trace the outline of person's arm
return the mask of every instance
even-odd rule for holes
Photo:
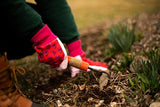
[[[2,0],[0,4],[0,6],[1,10],[0,10],[2,14],[1,15],[2,22],[5,27],[5,29],[8,29],[8,31],[13,32],[14,35],[22,38],[31,39],[33,35],[41,29],[44,25],[44,23],[42,21],[41,16],[28,5],[26,4],[24,0]]]
[[[13,32],[8,36],[16,36],[18,40],[14,41],[18,43],[18,42],[25,38],[27,42],[28,41],[29,41],[33,42],[34,48],[38,54],[39,60],[41,62],[45,62],[43,63],[49,64],[53,67],[60,67],[60,69],[64,69],[67,68],[67,62],[68,64],[67,55],[63,45],[56,35],[53,34],[48,26],[43,23],[40,15],[29,6],[22,0],[3,0],[1,4],[0,3],[0,8],[5,10],[1,10],[3,14],[2,18],[4,22],[2,23],[3,29],[4,29],[9,32]]]
[[[36,0],[38,9],[41,15],[42,15],[42,19],[46,22],[53,32],[59,37],[61,41],[67,44],[68,44],[74,41],[78,40],[79,32],[76,25],[73,14],[72,13],[71,9],[66,0]]]

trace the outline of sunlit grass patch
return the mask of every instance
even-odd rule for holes
[[[158,0],[120,0],[67,0],[69,4],[70,5],[76,21],[78,28],[81,30],[88,26],[94,25],[96,24],[105,22],[107,20],[119,19],[123,19],[125,18],[134,16],[139,14],[143,12],[151,13],[160,10],[160,1]],[[25,0],[28,2],[35,3],[35,0]]]
[[[96,25],[96,24],[105,22],[107,20],[113,21],[115,19],[123,19],[128,17],[132,17],[141,13],[144,12],[151,13],[160,10],[160,1],[156,0],[118,0],[80,0],[68,0],[68,1],[70,5],[79,29],[83,29],[87,26]]]

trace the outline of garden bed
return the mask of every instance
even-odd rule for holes
[[[131,107],[144,106],[142,107],[149,106],[152,102],[159,101],[160,103],[160,91],[153,94],[151,94],[149,89],[144,92],[143,93],[141,89],[137,90],[133,90],[130,84],[129,77],[136,78],[136,71],[133,71],[130,65],[125,68],[121,69],[115,69],[115,64],[117,68],[121,64],[121,60],[123,53],[116,54],[112,55],[110,48],[112,48],[112,46],[109,42],[107,33],[108,35],[109,28],[118,23],[122,23],[126,22],[126,21],[121,21],[109,22],[85,29],[81,34],[80,38],[82,42],[82,47],[86,53],[86,57],[87,57],[95,61],[99,61],[103,62],[107,64],[111,73],[111,76],[108,84],[102,88],[104,89],[102,90],[99,89],[99,81],[101,74],[93,71],[89,72],[81,72],[80,74],[73,78],[70,77],[70,69],[63,72],[57,71],[49,66],[38,62],[37,55],[29,56],[19,61],[11,61],[11,63],[15,63],[18,65],[20,65],[26,69],[26,74],[24,77],[18,76],[20,87],[26,96],[34,102],[45,104],[52,104],[56,106],[64,106],[68,107],[73,106],[77,107],[81,106],[94,107],[92,106],[101,107],[107,107],[126,106]],[[152,15],[150,15],[143,13],[136,17],[128,19],[127,18],[127,23],[130,25],[135,24],[135,32],[138,36],[136,40],[133,44],[130,51],[124,54],[130,55],[134,53],[134,57],[139,59],[139,55],[143,59],[141,56],[145,57],[143,51],[149,52],[149,50],[151,47],[158,50],[160,49],[160,13],[156,13]]]

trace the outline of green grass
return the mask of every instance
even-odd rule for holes
[[[129,29],[128,25],[126,24],[127,25],[117,24],[119,25],[115,25],[109,29],[108,37],[109,41],[112,45],[115,51],[118,52],[126,52],[130,51],[130,49],[135,40],[135,29],[133,25],[132,28],[133,29]]]
[[[121,71],[125,69],[129,69],[130,64],[131,64],[134,59],[135,55],[134,57],[133,53],[128,54],[130,53],[122,53],[122,56],[119,62],[121,64],[119,66],[115,64],[114,65],[113,70],[117,71]]]
[[[132,81],[130,77],[129,78],[130,83],[133,89],[138,90],[138,89],[142,89],[143,93],[144,92],[148,89],[150,89],[151,93],[154,94],[159,91],[160,85],[160,66],[159,68],[160,62],[160,55],[159,50],[153,51],[151,48],[149,53],[145,52],[145,54],[148,58],[148,60],[147,61],[143,61],[143,60],[140,62],[141,61],[137,61],[137,63],[133,64],[133,67],[136,72],[137,76],[133,81]]]

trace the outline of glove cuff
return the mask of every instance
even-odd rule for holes
[[[57,36],[53,34],[49,27],[46,25],[42,28],[32,37],[31,42],[33,42],[35,46],[41,46],[45,45],[49,43],[57,38]]]
[[[68,45],[67,46],[69,53],[69,55],[73,57],[84,54],[84,52],[81,47],[81,41],[79,40],[74,42],[73,42]]]

